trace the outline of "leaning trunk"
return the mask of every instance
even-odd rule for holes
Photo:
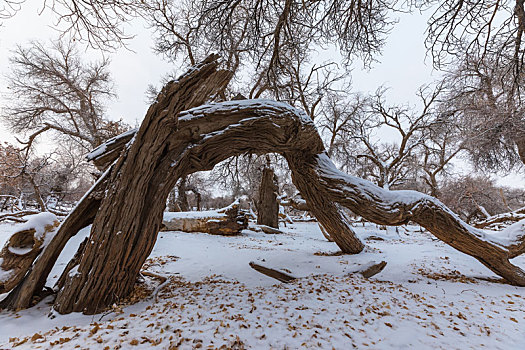
[[[94,220],[89,242],[85,248],[76,273],[68,276],[55,301],[54,308],[61,313],[80,311],[89,314],[99,312],[109,305],[127,296],[131,292],[142,265],[151,252],[161,225],[165,201],[174,183],[182,174],[174,174],[170,171],[173,161],[170,156],[173,151],[170,137],[178,122],[176,116],[182,111],[202,104],[210,96],[224,87],[232,75],[228,72],[216,71],[217,63],[215,57],[210,57],[189,73],[170,83],[159,93],[158,102],[150,107],[131,147],[122,154],[112,170],[106,195]]]

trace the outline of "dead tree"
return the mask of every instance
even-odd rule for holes
[[[95,212],[90,236],[73,274],[68,274],[53,306],[60,313],[79,311],[90,314],[98,312],[131,292],[141,267],[153,248],[161,223],[166,197],[180,177],[199,171],[208,170],[227,158],[245,153],[279,153],[286,159],[291,170],[293,181],[312,212],[343,251],[349,253],[359,253],[365,246],[355,235],[337,203],[368,220],[383,225],[404,225],[411,221],[421,225],[437,237],[458,250],[473,257],[512,284],[525,286],[525,272],[508,260],[525,252],[523,238],[518,235],[506,243],[494,236],[468,225],[443,204],[432,197],[413,191],[388,191],[365,180],[340,172],[326,154],[322,141],[312,120],[304,113],[286,104],[267,100],[249,100],[202,104],[226,85],[231,76],[229,72],[217,70],[217,57],[209,57],[176,80],[167,84],[149,110],[131,145],[123,150],[120,156],[91,192],[102,189],[100,199],[88,196],[79,203],[79,207],[86,206],[89,214]],[[31,291],[28,280],[45,281],[45,267],[55,261],[47,256],[44,266],[38,262],[45,256],[58,254],[62,243],[88,221],[85,215],[64,221],[59,231],[25,278],[8,297],[8,305],[15,308],[27,307],[31,304],[21,302]]]
[[[239,211],[239,202],[236,201],[227,207],[216,210],[201,211],[195,212],[172,212],[164,213],[163,220],[163,226],[162,231],[202,232],[212,234],[229,236],[234,235],[238,235],[243,230],[248,228],[248,220],[247,215]]]
[[[277,178],[272,168],[266,167],[262,171],[262,176],[258,194],[257,207],[257,225],[264,225],[275,228],[279,228],[279,204],[277,200],[278,192]]]

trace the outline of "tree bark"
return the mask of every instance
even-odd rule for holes
[[[271,168],[265,167],[262,172],[262,176],[259,188],[257,204],[257,225],[263,225],[279,229],[279,204],[277,200],[278,194],[278,188],[277,179],[274,172]]]
[[[81,258],[77,273],[67,277],[63,287],[58,293],[54,307],[60,313],[79,311],[89,314],[95,313],[128,295],[132,290],[141,267],[153,248],[162,220],[162,215],[168,194],[180,177],[186,175],[183,167],[173,166],[179,163],[176,158],[183,154],[187,145],[199,134],[198,130],[186,129],[180,133],[176,133],[180,128],[178,117],[180,112],[203,104],[208,98],[224,88],[231,77],[231,72],[217,70],[217,57],[211,56],[178,79],[167,84],[160,93],[157,100],[149,109],[131,147],[123,152],[112,170],[106,195],[94,220],[89,241]]]

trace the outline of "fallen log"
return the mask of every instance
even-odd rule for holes
[[[239,211],[239,202],[237,201],[229,206],[221,209],[215,210],[191,212],[165,212],[164,215],[162,231],[202,232],[211,234],[228,236],[241,234],[239,233],[248,227],[248,219],[246,215]]]
[[[363,277],[368,278],[369,278],[381,272],[387,264],[384,260],[379,263],[371,262],[372,263],[365,264],[362,268],[355,272],[353,273],[360,273]]]
[[[525,219],[525,209],[523,208],[518,209],[518,210],[506,213],[499,214],[497,215],[491,216],[476,223],[472,225],[477,228],[484,228],[498,224],[507,224],[517,222]]]
[[[278,280],[284,283],[288,283],[299,278],[275,269],[266,267],[261,265],[254,262],[250,262],[249,265],[251,267],[255,270],[267,276]],[[387,264],[384,260],[379,263],[371,262],[366,264],[350,274],[354,274],[359,273],[365,278],[369,278],[381,272]]]
[[[281,234],[284,233],[280,230],[269,226],[263,225],[255,225],[254,228],[256,232],[261,231],[267,234]]]
[[[296,277],[290,275],[280,271],[271,268],[265,267],[254,262],[250,262],[249,265],[251,267],[255,270],[269,277],[279,280],[280,282],[287,283],[292,281],[296,279]]]
[[[29,217],[27,222],[17,226],[16,231],[9,239],[0,253],[0,294],[8,292],[12,289],[22,280],[33,263],[42,250],[47,236],[59,226],[56,216],[45,211],[44,213],[36,214]]]

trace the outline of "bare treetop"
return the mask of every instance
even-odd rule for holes
[[[144,1],[136,0],[107,0],[103,1],[91,0],[42,0],[41,4],[40,13],[50,12],[54,14],[54,20],[53,27],[61,33],[61,39],[65,34],[86,43],[93,48],[104,50],[113,50],[125,46],[126,41],[134,37],[124,31],[123,26],[128,20],[139,15]],[[0,0],[0,19],[6,20],[12,17],[24,6],[25,0]]]
[[[117,122],[112,122],[105,118],[104,102],[114,97],[112,82],[108,70],[109,60],[105,59],[92,63],[85,63],[80,60],[80,56],[74,45],[61,42],[54,42],[49,50],[41,43],[33,41],[29,47],[18,46],[10,59],[11,69],[8,79],[7,105],[2,112],[2,117],[14,132],[21,133],[33,132],[27,142],[29,147],[38,135],[52,129],[55,133],[72,141],[85,150],[92,149],[108,138],[123,131]]]
[[[497,55],[497,60],[492,62],[504,68],[516,78],[523,69],[524,63],[523,35],[525,28],[525,13],[523,0],[510,1],[506,0],[479,1],[471,0],[449,0],[437,2],[432,0],[413,2],[422,7],[438,5],[429,21],[428,34],[426,42],[427,47],[432,55],[434,63],[438,68],[443,66],[449,57],[462,57],[466,54],[476,56],[478,60],[482,61],[486,55]]]

